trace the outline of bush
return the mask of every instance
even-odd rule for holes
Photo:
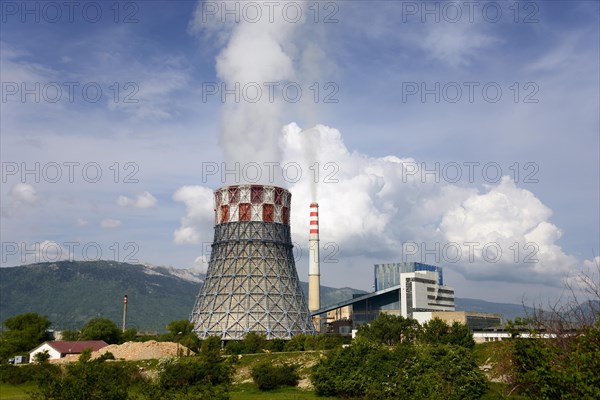
[[[299,381],[298,366],[291,364],[286,364],[279,366],[275,366],[268,362],[264,362],[253,367],[251,371],[251,375],[258,388],[262,391],[266,391],[275,389],[281,386],[297,386]]]
[[[295,351],[304,351],[305,349],[304,347],[306,339],[308,335],[304,334],[299,334],[295,336],[294,336],[289,340],[287,342],[284,347],[284,351],[288,352]]]
[[[228,392],[232,377],[233,371],[229,360],[225,360],[220,355],[220,338],[211,336],[202,342],[202,350],[196,357],[169,359],[159,362],[159,376],[157,382],[144,385],[141,390],[140,394],[143,399],[153,400],[158,399],[207,399],[224,400],[229,398]]]
[[[66,365],[64,373],[38,381],[38,391],[32,395],[33,399],[97,400],[125,400],[129,398],[128,389],[131,384],[141,379],[138,370],[134,365],[121,362],[107,363],[102,359],[89,361],[89,353],[82,353],[78,362]]]
[[[18,366],[7,364],[0,365],[0,382],[16,385],[28,382],[38,382],[51,377],[58,376],[60,372],[60,367],[46,363],[44,364],[30,364]]]
[[[381,313],[377,318],[367,325],[359,325],[357,335],[368,339],[375,342],[389,346],[393,346],[400,342],[413,342],[419,331],[419,323],[415,320],[385,313]]]
[[[90,320],[81,330],[80,337],[83,340],[103,340],[109,344],[114,344],[119,343],[121,336],[121,331],[114,322],[106,318],[98,317]]]
[[[558,339],[531,339],[517,338],[514,342],[514,359],[517,383],[522,387],[521,391],[533,399],[547,399],[554,398],[569,399],[600,398],[600,376],[598,372],[600,368],[600,321],[595,326],[580,332],[578,336],[567,337],[563,343]]]
[[[272,352],[282,352],[284,349],[287,341],[283,339],[276,338],[274,339],[268,340],[266,346],[266,350],[268,350]]]
[[[358,337],[350,347],[330,352],[327,358],[320,361],[313,369],[311,379],[317,395],[350,398],[386,399],[392,398],[417,399],[467,400],[480,398],[485,392],[487,387],[486,379],[479,370],[470,351],[462,347],[449,345],[423,345],[417,346],[407,343],[398,345],[393,351],[381,345]]]

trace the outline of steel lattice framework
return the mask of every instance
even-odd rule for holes
[[[219,336],[223,340],[240,340],[249,332],[264,333],[268,339],[275,338],[286,339],[300,333],[315,333],[305,298],[300,286],[293,256],[289,222],[291,193],[279,187],[256,185],[242,185],[222,188],[215,192],[215,233],[207,275],[199,294],[191,318],[195,332],[202,338],[209,336]]]

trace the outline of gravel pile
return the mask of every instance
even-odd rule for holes
[[[107,352],[113,353],[115,359],[134,360],[158,359],[166,357],[176,357],[179,349],[182,353],[182,355],[187,355],[188,350],[186,347],[173,342],[159,342],[153,340],[145,342],[129,342],[119,345],[110,345],[92,353],[92,358],[96,358]],[[189,354],[193,354],[191,350]]]
[[[182,355],[195,354],[186,347],[173,342],[159,342],[152,340],[145,342],[129,342],[119,345],[110,345],[92,353],[92,359],[98,358],[103,354],[107,352],[111,352],[116,360],[137,360],[158,359],[168,357],[176,357],[179,349]],[[54,363],[58,363],[73,362],[78,360],[79,355],[69,355],[58,360],[53,360]]]

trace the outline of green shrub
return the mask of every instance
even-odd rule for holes
[[[203,349],[196,357],[167,359],[160,362],[158,369],[159,374],[157,382],[147,384],[142,386],[140,393],[141,398],[150,400],[161,399],[207,399],[224,400],[229,398],[228,393],[231,382],[233,371],[230,361],[220,357],[220,339],[216,337],[203,340]]]
[[[460,346],[446,345],[415,345],[408,343],[400,344],[393,350],[363,338],[357,338],[355,342],[347,348],[332,351],[312,369],[311,379],[317,395],[348,398],[383,399],[395,398],[410,399],[470,400],[479,398],[485,393],[487,386],[486,379],[479,370],[470,351]]]
[[[106,363],[103,359],[89,360],[89,354],[83,352],[78,361],[65,366],[64,372],[49,379],[43,379],[38,382],[38,391],[32,395],[33,399],[93,400],[125,400],[129,398],[128,389],[131,384],[141,380],[138,370],[134,365],[122,362]]]
[[[305,349],[304,347],[306,339],[308,335],[303,334],[299,334],[294,336],[289,340],[288,340],[284,347],[284,351],[288,352],[295,351],[304,351]]]
[[[594,327],[583,330],[577,335],[569,336],[559,339],[530,339],[518,338],[514,339],[514,362],[517,382],[523,393],[534,399],[585,399],[600,398],[600,345],[600,321]]]
[[[10,364],[4,364],[0,365],[0,382],[16,385],[28,382],[35,382],[59,375],[60,371],[59,367],[55,365],[44,363],[46,364],[30,364],[18,366]]]
[[[287,341],[283,339],[276,338],[274,339],[268,340],[266,346],[266,350],[268,350],[272,352],[282,352],[284,349],[287,342]]]
[[[291,364],[286,364],[279,366],[275,366],[268,362],[264,362],[259,364],[252,368],[251,375],[258,388],[263,391],[272,390],[282,386],[297,386],[299,381],[298,366]]]

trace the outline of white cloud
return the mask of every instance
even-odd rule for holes
[[[36,190],[32,185],[25,183],[16,183],[12,188],[10,192],[10,196],[15,203],[19,205],[32,205],[38,202],[38,198]]]
[[[193,244],[206,243],[212,240],[212,230],[210,228],[214,221],[214,214],[213,210],[214,204],[212,190],[201,186],[184,186],[176,191],[172,198],[176,201],[186,204],[186,214],[181,220],[181,227],[174,232],[174,242],[180,244]]]
[[[6,195],[6,200],[2,202],[1,215],[8,218],[18,215],[21,215],[25,210],[39,203],[39,198],[35,187],[30,184],[24,183],[18,183],[11,187],[11,188]]]
[[[424,39],[419,42],[423,49],[429,52],[431,57],[454,67],[470,66],[472,60],[485,49],[500,42],[500,40],[490,35],[483,32],[480,24],[462,22],[458,23],[432,24],[434,26],[428,26],[425,35]]]
[[[102,219],[100,226],[105,229],[112,229],[121,226],[121,221],[113,219],[104,219],[103,221]]]
[[[442,265],[460,272],[468,279],[533,282],[558,285],[561,279],[578,261],[575,257],[567,255],[557,243],[561,236],[560,230],[549,221],[552,213],[532,192],[518,187],[510,178],[504,177],[498,184],[477,188],[420,179],[419,175],[407,175],[407,166],[414,163],[414,159],[392,156],[373,158],[347,149],[338,130],[318,125],[318,151],[317,157],[320,167],[318,197],[320,208],[320,231],[322,244],[333,243],[340,249],[337,257],[349,263],[355,257],[365,257],[369,263],[402,261],[407,255],[406,243],[417,243],[417,253],[407,261],[422,261]],[[292,230],[295,244],[305,244],[308,239],[308,214],[311,197],[309,181],[315,178],[314,171],[304,161],[303,132],[296,124],[285,126],[281,142],[284,163],[296,162],[304,166],[302,179],[289,187],[292,193]],[[174,200],[186,203],[187,211],[180,227],[175,233],[175,243],[210,242],[213,222],[213,205],[212,190],[198,186],[180,188],[174,195]],[[455,244],[462,252],[462,257],[455,261],[454,252],[443,253],[442,249]],[[425,252],[439,246],[436,255],[440,260]],[[474,247],[469,247],[470,242],[480,243]],[[499,246],[501,254],[494,253]]]
[[[117,204],[122,207],[126,207],[130,206],[143,209],[148,208],[154,207],[157,203],[157,199],[149,192],[145,191],[145,192],[137,194],[135,198],[131,198],[124,196],[119,196],[117,200]]]

